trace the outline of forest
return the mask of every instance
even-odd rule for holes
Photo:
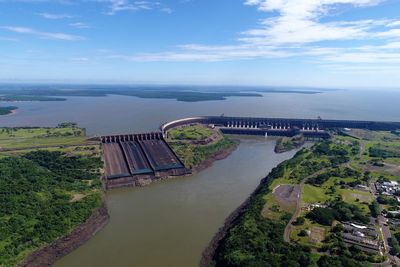
[[[0,266],[16,266],[28,255],[35,250],[71,232],[75,227],[88,219],[96,208],[100,207],[102,194],[99,168],[103,165],[99,158],[68,155],[60,152],[34,151],[22,156],[6,157],[0,159],[0,261]]]
[[[13,106],[9,106],[7,107],[0,107],[0,115],[7,115],[13,113],[11,112],[17,109],[17,107]]]

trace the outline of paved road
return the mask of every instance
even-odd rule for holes
[[[284,232],[284,241],[290,243],[290,233],[292,229],[293,223],[299,216],[301,212],[301,208],[303,191],[304,185],[307,180],[320,174],[321,174],[327,170],[326,168],[323,169],[318,171],[309,176],[304,178],[299,185],[300,186],[299,195],[297,200],[296,209],[291,218],[289,222],[286,226]]]
[[[284,241],[290,243],[290,233],[292,229],[293,222],[295,222],[297,218],[300,214],[301,210],[301,202],[304,184],[306,180],[307,179],[303,179],[299,186],[300,186],[299,194],[298,197],[296,205],[296,209],[290,220],[286,226],[285,228],[284,235]]]
[[[386,218],[384,216],[380,215],[378,217],[378,223],[382,231],[384,244],[385,252],[385,253],[388,257],[388,262],[383,265],[386,266],[390,266],[390,264],[395,264],[396,266],[400,266],[400,261],[398,257],[396,256],[391,255],[390,252],[392,249],[390,242],[390,240],[392,237],[390,230],[390,227],[384,222],[386,222]],[[371,190],[375,197],[376,191],[373,181],[370,185]],[[383,206],[379,204],[380,208],[380,210],[383,210]]]

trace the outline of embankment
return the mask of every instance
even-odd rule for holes
[[[210,267],[214,257],[216,251],[220,243],[225,237],[230,229],[234,226],[236,222],[240,217],[246,210],[248,206],[251,201],[256,195],[260,193],[260,191],[263,187],[267,185],[269,178],[268,176],[263,178],[260,183],[250,196],[236,209],[228,216],[223,225],[218,231],[204,251],[200,263],[200,267]]]
[[[68,254],[86,242],[91,238],[109,222],[109,216],[105,200],[104,198],[101,207],[96,210],[88,220],[80,225],[75,229],[68,235],[57,240],[51,244],[45,247],[34,252],[23,261],[19,266],[22,267],[40,267],[51,266],[58,260],[62,257]]]
[[[192,168],[192,174],[195,174],[200,172],[212,166],[213,163],[218,160],[222,160],[226,158],[235,151],[238,147],[240,143],[240,141],[237,141],[234,145],[224,150],[219,151],[214,154],[207,159],[202,162],[197,166]]]

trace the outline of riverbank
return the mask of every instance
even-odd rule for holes
[[[212,166],[215,161],[222,160],[226,158],[234,152],[238,147],[240,143],[240,140],[235,140],[235,144],[228,148],[220,151],[218,151],[212,155],[207,159],[203,161],[197,166],[193,167],[191,175],[196,174]]]
[[[106,200],[103,198],[101,206],[83,223],[76,228],[68,235],[57,240],[52,244],[38,250],[34,252],[29,256],[20,264],[17,266],[22,267],[38,267],[51,266],[58,260],[71,252],[89,240],[109,222],[109,216],[107,208]]]
[[[305,139],[303,135],[296,135],[298,136],[290,137],[282,137],[277,140],[275,148],[275,153],[282,153],[290,151],[294,149],[297,149],[304,145],[305,141]]]
[[[244,202],[229,215],[226,219],[223,225],[214,236],[204,251],[203,251],[200,263],[200,267],[211,267],[217,249],[220,243],[227,235],[229,230],[234,226],[236,222],[245,212],[254,197],[258,195],[263,188],[269,181],[269,175],[262,179],[257,187]]]

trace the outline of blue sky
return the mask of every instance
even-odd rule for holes
[[[151,1],[107,0],[0,0],[0,81],[7,82],[31,81],[36,82],[108,83],[187,84],[299,86],[373,88],[400,87],[400,1],[396,0],[165,0]]]

